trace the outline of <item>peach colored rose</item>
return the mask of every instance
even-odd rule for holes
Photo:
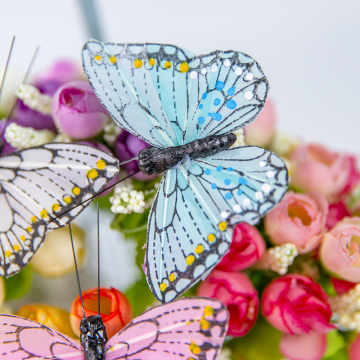
[[[324,266],[332,275],[347,281],[354,282],[360,282],[360,217],[353,217],[349,218],[345,218],[337,224],[324,235],[319,253],[320,259]]]
[[[124,294],[116,289],[112,288],[100,288],[100,315],[105,326],[107,335],[109,339],[118,332],[132,320],[132,311],[130,303]],[[98,312],[98,288],[94,288],[82,292],[85,314],[85,316],[95,316]],[[79,294],[74,300],[71,309],[70,316],[71,326],[74,332],[78,336],[80,336],[80,322],[83,316]]]
[[[245,138],[245,143],[248,145],[255,145],[265,147],[269,145],[273,138],[275,131],[276,116],[275,112],[275,108],[273,102],[269,100],[267,100],[263,110],[255,121],[249,124],[244,128]]]
[[[244,336],[254,325],[257,317],[259,306],[259,302],[256,289],[253,286],[247,276],[241,273],[231,273],[215,270],[210,273],[210,274],[200,286],[197,293],[198,296],[208,297],[220,300],[225,305],[226,305],[230,314],[229,323],[228,335],[233,336]]]
[[[342,193],[349,183],[349,177],[351,176],[352,166],[351,159],[347,156],[343,154],[331,151],[322,145],[316,144],[299,145],[290,158],[292,166],[291,186],[306,192],[319,192],[323,194],[329,199],[335,198]]]
[[[222,260],[216,267],[215,269],[230,272],[236,272],[247,268],[253,265],[261,258],[264,253],[266,246],[265,242],[258,230],[253,226],[243,223],[239,223],[235,228],[231,245],[229,251]]]
[[[315,249],[319,246],[326,229],[325,226],[328,209],[328,203],[325,197],[320,194],[308,195],[291,192],[287,192],[276,208],[269,213],[265,218],[265,231],[270,237],[273,243],[277,245],[282,245],[286,243],[294,243],[300,254],[307,253]]]
[[[327,295],[320,285],[316,283],[309,277],[293,274],[280,277],[272,281],[264,290],[261,301],[263,314],[270,324],[281,331],[290,334],[306,334],[312,331],[322,333],[326,333],[330,331],[334,328],[330,323],[332,314]]]

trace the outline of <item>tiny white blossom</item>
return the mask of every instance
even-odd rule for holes
[[[52,106],[52,100],[51,96],[43,94],[35,87],[27,84],[22,84],[15,90],[15,96],[22,100],[26,106],[32,109],[42,113],[46,115],[51,115],[52,113],[51,104]]]
[[[104,139],[110,146],[114,146],[116,140],[122,131],[122,129],[115,123],[111,120],[104,128]]]
[[[299,144],[300,143],[298,139],[294,136],[285,133],[280,131],[276,131],[271,145],[271,150],[275,152],[277,155],[282,156],[287,156],[291,154]]]
[[[11,123],[5,130],[5,137],[7,142],[13,147],[19,149],[23,149],[31,147],[36,146],[42,145],[50,142],[54,140],[55,134],[51,131],[46,129],[42,130],[36,130],[30,127],[24,127],[20,126],[15,123]]]
[[[145,202],[143,201],[144,197],[144,193],[141,191],[137,191],[133,189],[131,185],[127,184],[121,184],[116,186],[112,197],[110,197],[110,201],[112,205],[111,207],[111,211],[116,214],[125,214],[134,212],[137,213],[143,213],[147,207]]]

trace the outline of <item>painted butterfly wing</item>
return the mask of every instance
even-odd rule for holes
[[[27,319],[12,315],[0,315],[0,358],[8,360],[41,359],[51,359],[84,360],[82,348],[78,342],[58,332],[38,323]]]
[[[217,264],[229,248],[232,240],[232,230],[228,226],[244,221],[254,224],[277,204],[287,189],[287,171],[283,161],[270,151],[254,146],[246,146],[228,150],[206,158],[188,161],[169,170],[165,173],[149,216],[146,260],[147,280],[154,295],[162,302],[169,302],[200,280]]]
[[[261,69],[255,60],[243,53],[232,51],[218,51],[205,55],[195,56],[185,50],[172,45],[156,44],[105,44],[95,41],[89,41],[83,48],[83,67],[95,92],[104,106],[119,125],[152,145],[162,148],[177,145],[182,145],[196,139],[203,138],[211,134],[221,134],[231,132],[252,121],[264,105],[268,87],[267,81]]]
[[[184,298],[170,304],[162,305],[149,310],[136,318],[119,333],[110,339],[106,345],[106,360],[122,359],[135,360],[146,360],[150,359],[165,360],[181,360],[185,359],[204,360],[215,360],[220,351],[227,329],[228,313],[225,307],[219,301],[202,298]]]
[[[41,245],[48,229],[52,230],[67,224],[81,212],[90,202],[74,208],[77,205],[101,191],[118,172],[119,166],[118,160],[105,152],[86,145],[63,143],[52,143],[42,146],[23,150],[0,158],[0,206],[1,210],[0,225],[0,274],[10,276],[21,270],[31,259],[35,252]],[[64,216],[60,216],[69,210]]]

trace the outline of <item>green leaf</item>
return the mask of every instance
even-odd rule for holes
[[[139,315],[144,312],[147,308],[155,304],[155,299],[148,285],[144,276],[133,285],[125,294],[132,306],[133,312],[134,317]]]
[[[5,297],[5,301],[18,299],[22,297],[30,291],[32,284],[32,270],[30,266],[27,266],[17,274],[8,278],[5,278],[5,289],[6,293]]]
[[[349,358],[347,352],[345,348],[343,348],[331,356],[327,357],[323,357],[324,360],[349,360]]]
[[[226,344],[232,351],[234,359],[241,360],[278,360],[283,359],[279,349],[279,345],[281,337],[281,332],[277,330],[265,321],[266,320],[260,315],[253,329],[245,336],[238,338],[233,338]]]
[[[338,352],[342,349],[345,348],[346,344],[345,340],[341,333],[337,330],[333,330],[327,334],[327,348],[323,358],[326,359],[331,358]]]

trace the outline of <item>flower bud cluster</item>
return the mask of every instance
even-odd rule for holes
[[[145,198],[144,192],[135,190],[129,185],[120,185],[115,188],[114,193],[112,197],[110,197],[110,201],[112,205],[111,207],[111,211],[116,214],[122,214],[139,213],[143,213],[146,207]]]
[[[23,101],[25,105],[32,109],[42,113],[46,115],[52,115],[52,97],[48,95],[42,94],[36,87],[29,85],[25,84],[21,84],[15,92],[16,97]]]
[[[280,246],[276,246],[269,249],[265,254],[263,259],[267,257],[270,264],[270,269],[275,272],[281,275],[285,275],[287,273],[289,265],[292,265],[294,260],[298,254],[298,252],[295,245],[291,243],[287,243]]]

